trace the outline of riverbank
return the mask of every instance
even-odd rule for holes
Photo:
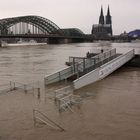
[[[4,43],[0,46],[3,47],[16,46],[33,46],[46,45],[48,43],[44,43],[30,42],[25,42],[21,43]]]

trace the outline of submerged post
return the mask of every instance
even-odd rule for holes
[[[38,99],[40,99],[40,88],[37,88],[38,93],[37,97],[38,95]]]
[[[24,92],[27,93],[27,89],[25,84],[24,87]]]

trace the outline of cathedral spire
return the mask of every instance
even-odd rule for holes
[[[108,7],[106,18],[106,25],[110,26],[110,28],[108,28],[108,32],[111,36],[112,34],[112,17],[111,19],[109,4]]]
[[[101,11],[99,19],[99,24],[104,24],[104,16],[103,11],[103,7],[101,5]]]
[[[103,13],[103,7],[101,5],[101,11],[100,16],[104,16]]]
[[[110,16],[110,11],[109,6],[108,4],[107,16]]]
[[[108,7],[106,19],[106,24],[112,24],[112,22],[110,13],[109,4]]]

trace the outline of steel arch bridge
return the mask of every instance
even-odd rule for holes
[[[60,28],[54,23],[48,19],[38,16],[21,16],[19,17],[8,18],[2,19],[0,21],[0,33],[1,35],[12,34],[62,34],[62,32]]]
[[[83,33],[80,29],[76,28],[70,28],[62,29],[60,28],[54,23],[50,20],[46,18],[38,16],[32,15],[28,15],[30,16],[23,16],[15,17],[0,19],[0,44],[1,46],[1,41],[10,42],[18,42],[20,39],[24,41],[28,41],[33,39],[38,42],[44,42],[44,41],[48,43],[56,43],[75,42],[81,42],[85,41],[90,40],[91,37]]]
[[[79,36],[80,37],[85,35],[80,29],[76,28],[61,29],[54,23],[48,19],[43,17],[31,15],[29,16],[22,16],[18,17],[6,18],[0,20],[0,33],[1,37],[3,35],[32,35],[53,35],[75,37]]]

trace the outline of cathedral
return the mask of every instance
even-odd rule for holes
[[[107,39],[111,37],[112,35],[112,19],[111,18],[109,6],[108,7],[107,14],[104,18],[103,9],[101,6],[101,12],[99,18],[99,24],[94,24],[92,27],[92,34],[98,39]]]

